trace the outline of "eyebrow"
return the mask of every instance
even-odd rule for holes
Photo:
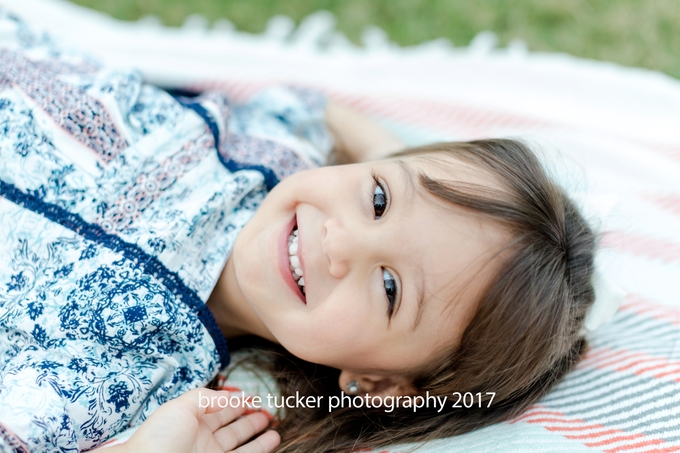
[[[414,182],[417,177],[415,172],[408,163],[401,159],[397,159],[393,162],[397,165],[400,175],[404,184],[408,189],[409,201],[412,201],[416,191],[416,186]]]
[[[417,268],[418,277],[414,279],[415,281],[417,297],[417,309],[416,316],[410,330],[414,331],[418,326],[421,319],[424,305],[424,296],[425,292],[424,283],[425,281],[422,273],[422,269]]]
[[[404,185],[407,189],[404,189],[407,201],[413,201],[416,191],[416,183],[414,182],[417,178],[416,172],[413,169],[408,163],[401,159],[397,159],[393,161],[397,166]],[[414,281],[416,288],[416,308],[417,306],[416,316],[410,330],[414,331],[417,328],[420,322],[424,305],[424,301],[425,287],[424,289],[425,280],[421,268],[417,267],[416,266],[414,274]],[[403,287],[402,289],[402,303],[403,301]]]

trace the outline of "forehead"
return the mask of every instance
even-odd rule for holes
[[[441,347],[450,347],[452,342],[457,342],[474,314],[478,303],[498,267],[497,255],[509,238],[509,234],[496,222],[487,216],[443,200],[431,194],[420,184],[418,175],[422,173],[440,182],[488,187],[498,184],[492,176],[470,164],[450,157],[439,158],[427,155],[408,157],[385,162],[389,167],[388,173],[392,176],[392,207],[399,222],[400,247],[399,252],[404,279],[403,307],[407,312],[411,330],[416,334],[429,334],[423,341],[432,341],[431,332],[435,331],[435,343]]]
[[[390,186],[395,210],[401,221],[405,221],[403,228],[418,229],[412,232],[416,244],[421,244],[423,239],[430,244],[436,243],[449,249],[476,251],[481,253],[490,249],[496,250],[498,245],[505,242],[509,236],[500,223],[487,215],[451,202],[435,195],[421,185],[420,176],[424,175],[445,187],[462,188],[465,193],[489,193],[487,189],[503,190],[497,178],[488,171],[465,161],[446,155],[426,154],[390,160],[383,162],[391,177]],[[421,252],[442,257],[446,254],[434,247],[428,247]]]

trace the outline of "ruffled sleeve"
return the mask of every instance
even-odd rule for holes
[[[245,103],[233,102],[226,93],[219,91],[207,91],[196,97],[176,97],[179,102],[199,115],[205,121],[217,144],[218,156],[224,167],[231,172],[243,170],[254,170],[263,174],[266,189],[270,190],[284,178],[299,171],[326,165],[333,147],[332,137],[326,125],[325,113],[327,98],[322,92],[306,88],[291,86],[277,86],[260,91]]]

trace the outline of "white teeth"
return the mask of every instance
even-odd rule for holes
[[[303,276],[303,272],[301,268],[301,264],[299,258],[297,254],[299,250],[298,239],[298,231],[296,228],[289,237],[288,242],[289,262],[292,275],[294,279],[301,288],[301,289],[304,294],[304,290],[305,282]]]

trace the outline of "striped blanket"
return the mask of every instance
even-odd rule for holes
[[[458,49],[441,40],[410,48],[397,48],[378,30],[368,30],[363,48],[352,45],[334,30],[332,17],[324,13],[314,15],[295,28],[287,18],[274,18],[263,35],[247,35],[225,26],[209,31],[194,17],[181,29],[168,29],[149,21],[129,25],[60,1],[26,0],[14,5],[18,13],[30,18],[65,42],[84,47],[112,65],[139,67],[150,82],[199,90],[217,88],[229,91],[233,96],[245,98],[263,86],[283,82],[309,85],[325,91],[331,98],[350,105],[376,118],[412,145],[434,140],[506,136],[521,138],[542,150],[554,173],[588,212],[601,235],[601,248],[598,258],[602,271],[628,293],[623,305],[612,319],[588,336],[591,346],[581,364],[537,404],[517,419],[453,438],[428,442],[417,450],[424,453],[457,451],[478,452],[680,452],[680,127],[680,82],[662,74],[560,55],[530,53],[520,44],[496,50],[492,34],[480,34],[468,47]],[[267,386],[243,370],[219,385],[255,394],[269,391]],[[397,453],[415,446],[385,446],[384,451]],[[122,433],[113,443],[124,440],[129,433]]]

